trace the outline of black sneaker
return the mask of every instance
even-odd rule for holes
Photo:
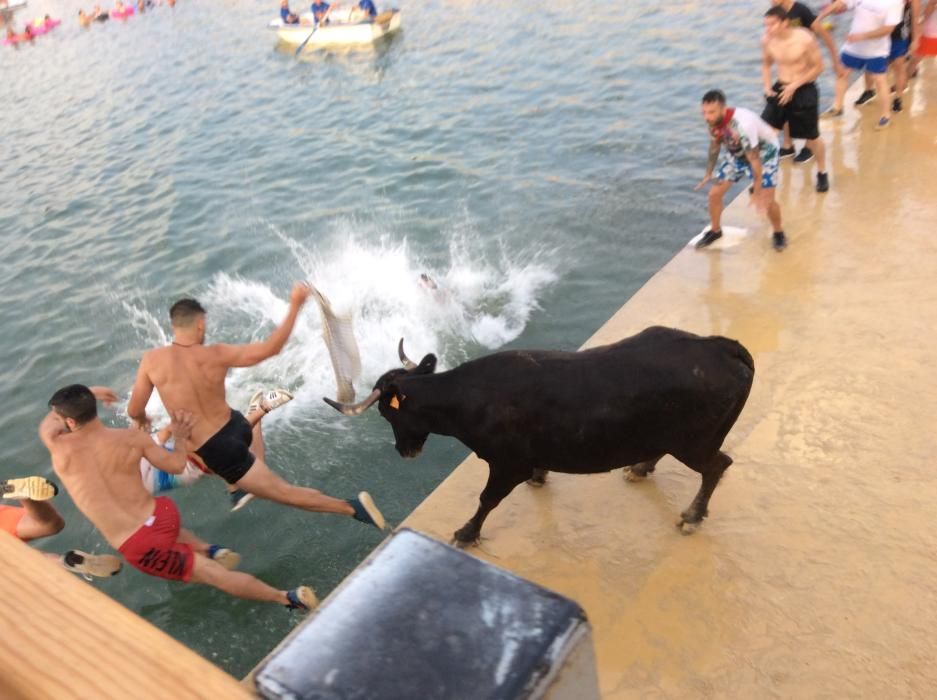
[[[902,111],[903,107],[902,98],[898,97],[894,97],[892,104],[892,111],[897,113]]]
[[[811,149],[805,146],[797,155],[794,159],[794,163],[800,164],[805,163],[813,159],[814,155]]]
[[[868,103],[874,99],[877,93],[873,90],[864,90],[859,97],[854,103],[855,106],[862,106]]]
[[[307,586],[301,586],[287,592],[288,605],[284,606],[291,610],[308,611],[318,607],[318,600],[313,589]]]
[[[385,521],[383,516],[367,492],[361,491],[356,498],[347,500],[354,510],[353,518],[364,523],[372,525],[382,531],[385,527]]]
[[[785,235],[783,231],[777,231],[773,233],[773,240],[772,244],[774,249],[779,252],[784,250],[787,246],[787,240]]]
[[[816,187],[816,192],[827,192],[829,188],[828,174],[824,172],[818,172],[817,176]]]
[[[779,158],[783,159],[785,158],[792,157],[795,153],[795,147],[781,147],[779,150]]]
[[[708,230],[696,244],[695,248],[699,249],[707,247],[717,240],[722,237],[722,230]]]

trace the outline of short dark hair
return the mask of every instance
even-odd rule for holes
[[[702,96],[702,104],[717,102],[722,105],[726,105],[726,98],[724,93],[720,90],[709,90]]]
[[[62,388],[55,392],[48,402],[48,407],[64,418],[72,418],[81,426],[97,417],[97,403],[94,395],[86,385],[74,384]]]
[[[184,298],[175,302],[170,309],[170,318],[171,322],[174,327],[187,327],[192,325],[199,315],[204,315],[206,311],[197,300],[190,298]]]
[[[780,20],[785,20],[789,19],[787,11],[781,6],[776,5],[773,6],[765,12],[764,17],[775,17]]]

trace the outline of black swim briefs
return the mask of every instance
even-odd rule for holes
[[[818,90],[815,83],[807,83],[796,90],[790,102],[784,105],[779,105],[778,96],[785,86],[779,82],[773,86],[774,96],[767,99],[761,118],[775,129],[781,130],[785,123],[789,123],[791,138],[812,140],[819,137],[819,99]]]
[[[206,467],[232,484],[240,480],[254,464],[255,457],[248,449],[252,441],[252,428],[240,411],[232,410],[230,419],[221,429],[194,452],[203,462]]]

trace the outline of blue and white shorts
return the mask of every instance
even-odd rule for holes
[[[746,176],[753,180],[753,173],[750,164],[747,159],[743,160],[725,153],[716,171],[716,180],[737,182]],[[766,158],[762,152],[762,188],[776,188],[778,178],[779,158],[776,151],[772,156]]]

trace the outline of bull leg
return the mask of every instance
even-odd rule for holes
[[[724,472],[733,462],[732,458],[720,451],[703,466],[698,467],[694,465],[690,467],[702,474],[702,481],[700,489],[689,507],[681,513],[681,518],[677,525],[684,534],[691,534],[697,530],[708,513],[708,503],[713,492],[720,480]]]
[[[633,482],[641,481],[651,473],[655,471],[656,465],[664,455],[662,455],[653,459],[638,463],[624,468],[623,473],[626,480]]]
[[[527,484],[534,487],[539,487],[544,486],[547,478],[547,470],[535,468],[531,477],[527,480]]]
[[[453,543],[462,548],[478,543],[481,528],[487,516],[510,492],[528,476],[529,472],[518,475],[516,471],[507,472],[490,467],[489,476],[487,483],[480,496],[480,505],[474,516],[461,528],[454,533]]]

